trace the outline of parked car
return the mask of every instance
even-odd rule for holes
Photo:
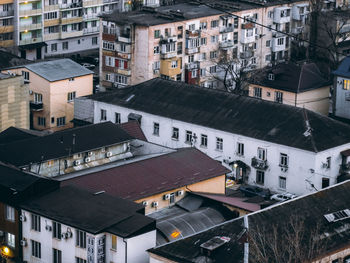
[[[296,195],[289,193],[286,192],[286,193],[275,194],[271,196],[271,200],[284,201],[292,199],[297,197]]]
[[[83,63],[82,66],[88,69],[94,69],[95,67],[95,65],[88,63]]]
[[[260,196],[264,198],[264,199],[268,199],[271,195],[270,191],[269,189],[265,189],[257,186],[245,185],[241,185],[239,189],[239,190],[247,196]]]

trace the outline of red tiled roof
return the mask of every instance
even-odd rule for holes
[[[142,141],[147,141],[147,140],[138,122],[136,121],[128,121],[128,122],[120,124],[120,127],[131,136],[137,139],[144,140]]]
[[[194,148],[183,148],[175,152],[144,160],[113,168],[81,176],[63,181],[61,185],[74,185],[92,190],[97,192],[104,190],[108,194],[131,200],[136,200],[159,193],[188,185],[219,176],[229,172],[230,171],[219,163],[198,150]]]

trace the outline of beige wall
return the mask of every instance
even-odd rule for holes
[[[344,258],[350,255],[350,245],[348,245],[344,247],[337,250],[332,253],[331,253],[324,257],[315,261],[312,262],[316,263],[330,263],[334,260],[339,259],[339,262],[342,263]]]
[[[196,183],[183,187],[174,189],[154,195],[137,200],[134,201],[137,203],[141,203],[147,200],[148,204],[145,208],[145,213],[148,214],[162,209],[170,206],[169,200],[163,200],[163,196],[167,194],[175,193],[180,190],[184,190],[184,195],[180,196],[175,196],[175,202],[176,202],[182,199],[187,191],[192,191],[212,193],[223,194],[225,193],[225,175],[221,175],[213,178]],[[158,202],[158,207],[152,207],[152,202]]]
[[[21,76],[17,76],[6,79],[0,79],[0,132],[12,126],[19,128],[29,129],[29,95],[28,86],[24,84]]]
[[[68,79],[51,82],[43,78],[31,71],[25,68],[18,68],[10,70],[22,76],[22,71],[29,72],[29,90],[33,92],[29,100],[34,101],[34,93],[38,93],[42,94],[43,110],[39,111],[33,111],[33,129],[44,130],[49,129],[55,131],[73,127],[73,125],[70,121],[74,118],[74,102],[68,102],[67,97],[69,92],[76,92],[76,97],[89,95],[93,93],[93,75],[91,74],[74,78],[74,82]],[[57,127],[57,118],[66,116],[66,125],[64,126]],[[38,117],[46,117],[46,126],[38,126]],[[51,123],[51,118],[54,117],[54,123]]]
[[[320,113],[324,115],[328,115],[329,104],[330,104],[329,100],[329,96],[330,86],[328,86],[317,89],[296,94],[291,92],[285,91],[253,84],[249,84],[249,96],[254,97],[254,87],[258,87],[262,88],[262,100],[273,101],[275,100],[275,91],[283,92],[283,104],[295,106],[303,108],[304,107],[307,109]],[[267,95],[270,93],[270,96]]]

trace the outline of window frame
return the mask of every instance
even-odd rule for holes
[[[214,148],[218,151],[223,151],[223,139],[224,138],[216,137],[216,148]]]
[[[7,205],[5,205],[5,218],[7,221],[14,222],[15,220],[15,208],[11,206]]]
[[[31,254],[32,256],[37,258],[41,258],[41,243],[34,240],[31,240],[32,253]]]
[[[193,136],[193,132],[188,130],[186,130],[186,136],[185,143],[192,143]]]
[[[238,142],[237,143],[237,152],[236,150],[237,155],[242,156],[244,156],[244,143]]]
[[[36,232],[41,232],[41,220],[40,216],[32,213],[31,216],[31,230],[38,231]]]
[[[153,135],[158,136],[159,136],[160,130],[160,124],[155,122],[153,124]]]
[[[173,127],[172,130],[172,134],[171,138],[174,140],[179,140],[179,128],[175,127]]]
[[[76,241],[75,243],[76,247],[77,247],[85,249],[86,247],[86,232],[78,229],[76,229]]]
[[[208,136],[205,134],[201,134],[201,142],[200,146],[206,148],[208,147]]]
[[[55,221],[52,221],[52,237],[57,239],[60,240],[61,240],[62,229],[61,225],[62,224]]]
[[[260,170],[256,170],[256,184],[263,185],[264,185],[264,182],[265,172]]]

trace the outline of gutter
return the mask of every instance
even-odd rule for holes
[[[125,258],[124,263],[127,263],[127,239],[123,238],[123,242],[125,243]]]
[[[246,263],[249,263],[249,248],[248,237],[246,241],[244,244],[244,261],[242,262]],[[243,219],[244,219],[244,226],[246,229],[248,233],[249,228],[248,217],[246,214]]]

